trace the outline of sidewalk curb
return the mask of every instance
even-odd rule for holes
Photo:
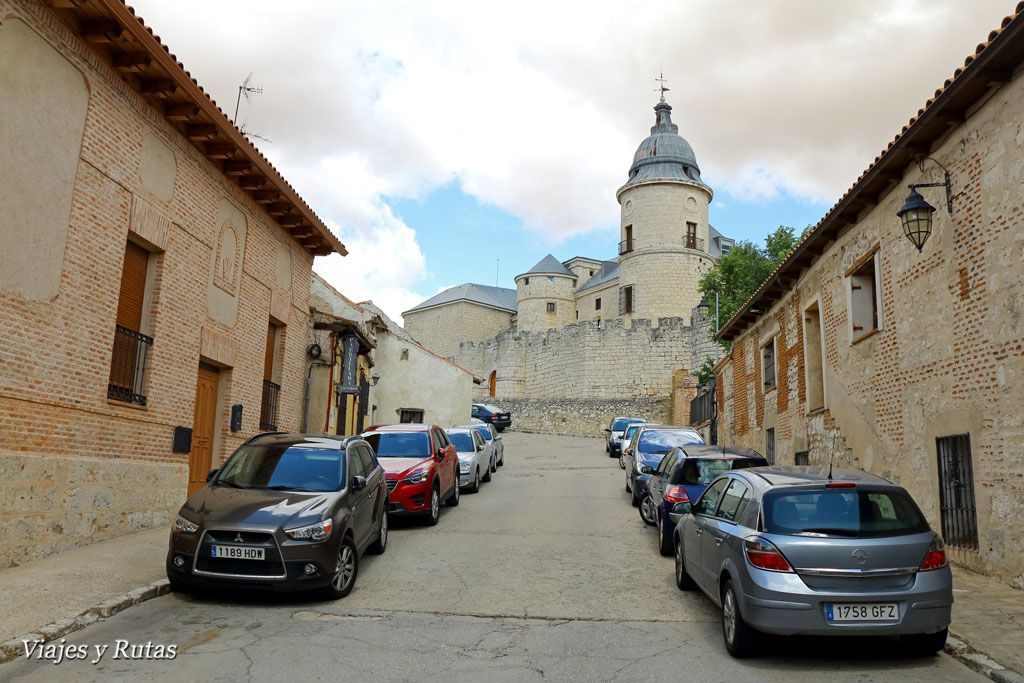
[[[1024,683],[1024,676],[1003,666],[991,658],[975,649],[962,639],[951,633],[948,638],[945,647],[945,652],[975,671],[998,683]]]
[[[161,579],[146,586],[140,587],[120,596],[109,599],[70,618],[64,618],[42,627],[32,632],[0,644],[0,664],[11,661],[23,655],[25,651],[24,641],[33,641],[37,640],[47,642],[58,639],[117,613],[132,606],[170,592],[170,586],[167,579]]]

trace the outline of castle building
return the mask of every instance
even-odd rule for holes
[[[620,238],[617,255],[610,260],[578,256],[562,261],[549,253],[530,270],[515,277],[515,290],[467,283],[444,291],[403,313],[406,330],[426,347],[483,377],[490,396],[500,399],[666,400],[663,404],[633,407],[664,421],[679,413],[667,400],[682,373],[686,375],[713,351],[703,320],[698,334],[690,318],[700,299],[697,282],[734,243],[710,226],[708,208],[714,192],[701,178],[695,154],[671,119],[671,107],[662,96],[655,109],[655,123],[637,149],[625,183],[615,194],[620,205]],[[553,431],[589,433],[594,428],[589,417],[580,424],[553,426]],[[607,410],[623,412],[626,406],[604,406]]]

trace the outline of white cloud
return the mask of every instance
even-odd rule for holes
[[[335,228],[352,253],[326,274],[347,296],[372,296],[392,315],[427,271],[413,231],[389,212],[382,197],[420,197],[453,179],[474,196],[518,216],[546,244],[618,223],[614,192],[624,180],[635,149],[653,122],[654,76],[662,67],[668,79],[675,121],[694,148],[704,176],[734,197],[771,198],[780,194],[829,203],[835,201],[1011,7],[1003,0],[975,0],[968,9],[953,0],[870,0],[844,4],[805,0],[750,2],[647,1],[641,8],[614,1],[487,3],[465,0],[423,2],[304,2],[283,8],[279,2],[135,1],[140,13],[200,81],[232,113],[238,85],[250,71],[265,91],[238,115],[250,129],[275,141],[260,146],[317,212]]]

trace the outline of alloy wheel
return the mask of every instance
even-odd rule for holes
[[[439,515],[440,498],[437,488],[432,488],[430,507],[431,516],[433,519],[437,519]]]
[[[730,586],[726,591],[723,597],[722,603],[723,607],[723,626],[725,638],[728,644],[733,644],[736,632],[736,607],[733,592]]]
[[[381,548],[386,547],[388,532],[388,513],[385,509],[381,514],[381,521],[379,533],[379,544]]]
[[[339,552],[339,559],[332,583],[336,591],[341,592],[345,591],[351,582],[354,575],[355,567],[355,556],[352,547],[346,543],[343,543]]]
[[[682,554],[682,545],[676,541],[675,546],[675,568],[677,585],[681,585],[683,583],[684,561]]]

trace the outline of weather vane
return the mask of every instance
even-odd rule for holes
[[[659,77],[653,80],[661,84],[659,88],[655,89],[655,92],[661,91],[661,96],[660,101],[665,103],[664,93],[669,91],[670,89],[664,86],[667,81],[663,76],[663,72],[659,72]]]

